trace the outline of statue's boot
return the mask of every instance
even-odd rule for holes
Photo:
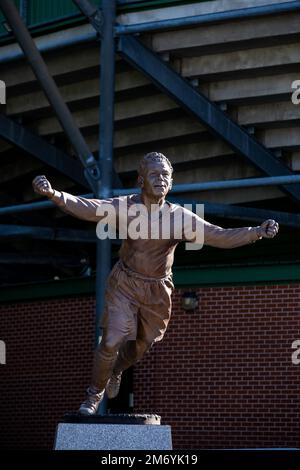
[[[87,396],[85,400],[81,405],[78,411],[79,414],[83,415],[88,416],[96,414],[99,406],[104,396],[105,389],[101,391],[95,387],[91,386],[87,389]]]
[[[115,398],[118,394],[120,389],[122,374],[122,372],[118,373],[120,374],[113,373],[106,386],[105,390],[109,399]]]

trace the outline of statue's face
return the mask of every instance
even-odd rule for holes
[[[149,196],[161,197],[165,197],[171,187],[172,183],[172,175],[169,167],[166,163],[162,162],[148,162],[147,169],[143,177],[142,191]]]

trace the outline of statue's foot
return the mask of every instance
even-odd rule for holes
[[[101,402],[104,396],[104,394],[105,390],[99,391],[100,390],[92,386],[87,389],[87,396],[86,400],[82,403],[78,411],[79,414],[82,415],[88,416],[96,414],[96,413]]]
[[[114,373],[113,373],[106,386],[105,390],[109,399],[115,398],[118,394],[120,389],[122,375],[122,371],[121,373],[117,375]]]

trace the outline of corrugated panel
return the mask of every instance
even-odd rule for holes
[[[7,32],[5,28],[4,29],[3,23],[5,20],[5,19],[0,9],[0,34],[8,33]],[[19,9],[20,0],[13,0],[13,4],[14,2],[18,8]]]
[[[143,10],[173,6],[182,4],[195,3],[199,3],[208,0],[118,0],[118,9],[120,12],[127,11],[134,11]]]
[[[28,15],[27,19],[29,25],[34,25],[55,20],[75,13],[79,13],[79,11],[75,4],[70,0],[30,0],[28,3]]]

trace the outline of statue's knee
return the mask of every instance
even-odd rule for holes
[[[123,338],[116,336],[111,335],[110,337],[109,335],[104,337],[103,338],[100,344],[100,349],[101,347],[102,352],[108,355],[112,355],[118,352],[119,348],[123,341]]]

